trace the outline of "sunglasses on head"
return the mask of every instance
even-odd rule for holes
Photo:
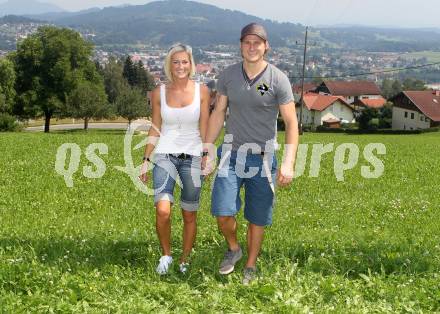
[[[174,49],[180,47],[184,50],[188,52],[192,53],[192,48],[190,46],[182,44],[176,44],[172,46],[171,46],[168,51],[169,52]]]

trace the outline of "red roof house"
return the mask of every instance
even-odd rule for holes
[[[353,122],[354,118],[353,108],[347,103],[344,97],[318,94],[314,93],[305,93],[304,98],[303,118],[302,120],[303,124],[313,124],[314,126],[318,126],[328,122],[332,124],[343,122]],[[300,108],[295,109],[299,115],[300,112]]]
[[[427,91],[404,91],[391,99],[393,103],[393,129],[422,129],[432,127],[440,126],[440,91],[434,91],[431,90]]]
[[[322,94],[342,96],[346,99],[347,102],[351,104],[361,99],[375,99],[382,98],[380,89],[374,82],[368,81],[325,81],[320,85],[316,88],[315,92]]]

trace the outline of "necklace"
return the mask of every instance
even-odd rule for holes
[[[246,85],[246,89],[249,90],[251,89],[251,87],[259,77],[258,76],[258,75],[252,79],[249,79],[249,78],[244,69],[243,64],[242,67],[242,72]]]
[[[263,70],[263,71],[256,75],[253,79],[249,79],[249,78],[246,72],[245,72],[243,64],[242,65],[242,71],[243,77],[245,81],[246,85],[246,89],[249,90],[251,89],[251,85],[252,87],[261,77],[267,68],[267,64],[266,66]]]

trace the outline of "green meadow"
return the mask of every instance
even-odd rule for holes
[[[440,62],[440,52],[436,51],[419,51],[421,52],[416,52],[408,53],[404,55],[404,58],[409,59],[419,58],[426,57],[428,60],[428,62]]]
[[[248,287],[241,284],[244,258],[229,277],[218,275],[218,267],[226,246],[209,211],[211,178],[205,181],[198,221],[198,234],[188,275],[180,275],[175,264],[169,275],[159,276],[154,271],[161,254],[155,232],[155,215],[151,197],[138,191],[128,176],[114,167],[124,165],[124,133],[119,131],[72,131],[47,134],[37,133],[0,133],[0,313],[54,312],[109,313],[154,313],[268,312],[285,313],[440,312],[440,132],[417,135],[377,135],[305,134],[300,143],[310,144],[304,174],[296,179],[288,189],[278,189],[273,225],[268,228],[259,263],[260,280]],[[309,177],[312,144],[329,144],[356,143],[360,150],[358,165],[344,172],[344,181],[338,181],[334,172],[334,151],[323,156],[319,176]],[[82,151],[79,169],[73,176],[73,188],[67,187],[63,177],[55,171],[57,148],[64,143],[77,143]],[[384,172],[378,179],[366,179],[361,176],[361,166],[371,166],[362,153],[368,143],[384,143],[387,154],[375,156],[384,164]],[[92,143],[106,143],[109,153],[100,155],[107,167],[102,178],[88,179],[82,174],[84,166],[94,166],[85,156],[86,147]],[[175,259],[180,253],[182,224],[180,210],[177,203],[174,207],[172,234]],[[246,222],[240,214],[239,219],[239,237],[244,246]],[[133,160],[140,162],[143,152],[133,149]],[[133,145],[139,143],[145,136],[135,135]]]

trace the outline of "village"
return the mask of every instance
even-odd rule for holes
[[[319,127],[338,128],[354,124],[364,109],[380,110],[387,106],[392,112],[391,130],[421,130],[440,126],[440,83],[426,84],[423,91],[405,90],[389,99],[384,98],[377,75],[369,75],[367,79],[343,80],[324,80],[320,83],[309,82],[305,83],[302,97],[302,84],[291,84],[297,106],[297,115],[303,126],[309,130],[315,130]],[[234,52],[228,52],[224,47],[220,47],[219,51],[203,51],[205,62],[196,64],[196,80],[207,84],[215,93],[215,83],[220,72],[227,66],[240,60],[240,56]],[[138,52],[130,55],[133,62],[141,61],[154,77],[156,84],[163,83],[166,79],[162,69],[166,51],[158,48],[142,53]],[[372,64],[372,59],[368,57],[362,57],[352,54],[347,56],[349,63],[366,64]],[[384,54],[380,59],[384,64],[374,66],[378,68],[382,66],[392,66],[397,60],[393,54]],[[284,55],[278,52],[273,52],[268,59],[275,64],[288,64]],[[106,52],[98,50],[96,54],[97,60],[104,63],[108,61],[110,54]],[[311,61],[306,64],[306,68],[313,70],[316,66],[316,61]],[[358,71],[372,70],[359,66]],[[300,81],[297,77],[290,81]],[[297,57],[300,66],[302,61]],[[286,74],[292,74],[285,69]],[[291,67],[298,66],[291,63]],[[291,54],[290,58],[296,59]]]
[[[392,112],[392,119],[387,127],[396,130],[422,130],[440,126],[440,83],[425,80],[424,90],[404,90],[388,99],[381,90],[380,86],[384,79],[400,77],[382,73],[382,69],[400,69],[422,66],[430,61],[421,55],[416,59],[408,53],[380,52],[341,51],[337,53],[325,53],[321,50],[312,48],[305,64],[305,84],[302,90],[301,77],[301,69],[303,64],[302,47],[286,48],[272,48],[267,59],[287,74],[291,82],[297,105],[297,113],[298,119],[305,130],[315,130],[319,128],[342,128],[354,125],[364,109],[371,109],[379,111],[386,107]],[[140,47],[131,47],[108,49],[99,46],[95,48],[93,60],[105,67],[111,57],[123,58],[128,54],[134,63],[141,62],[153,77],[156,84],[163,83],[166,79],[163,69],[163,64],[167,50],[156,45],[145,44]],[[225,45],[214,45],[208,48],[195,48],[196,74],[195,79],[208,85],[214,94],[216,81],[220,72],[229,65],[239,61],[241,59],[238,49]],[[0,58],[4,57],[16,43],[34,33],[40,24],[36,23],[0,24],[0,34],[10,34],[10,39],[5,40],[7,47],[0,48]],[[89,40],[95,35],[91,32],[82,32],[80,36]],[[360,77],[351,77],[352,73],[368,73]],[[438,63],[431,70],[439,69]]]

